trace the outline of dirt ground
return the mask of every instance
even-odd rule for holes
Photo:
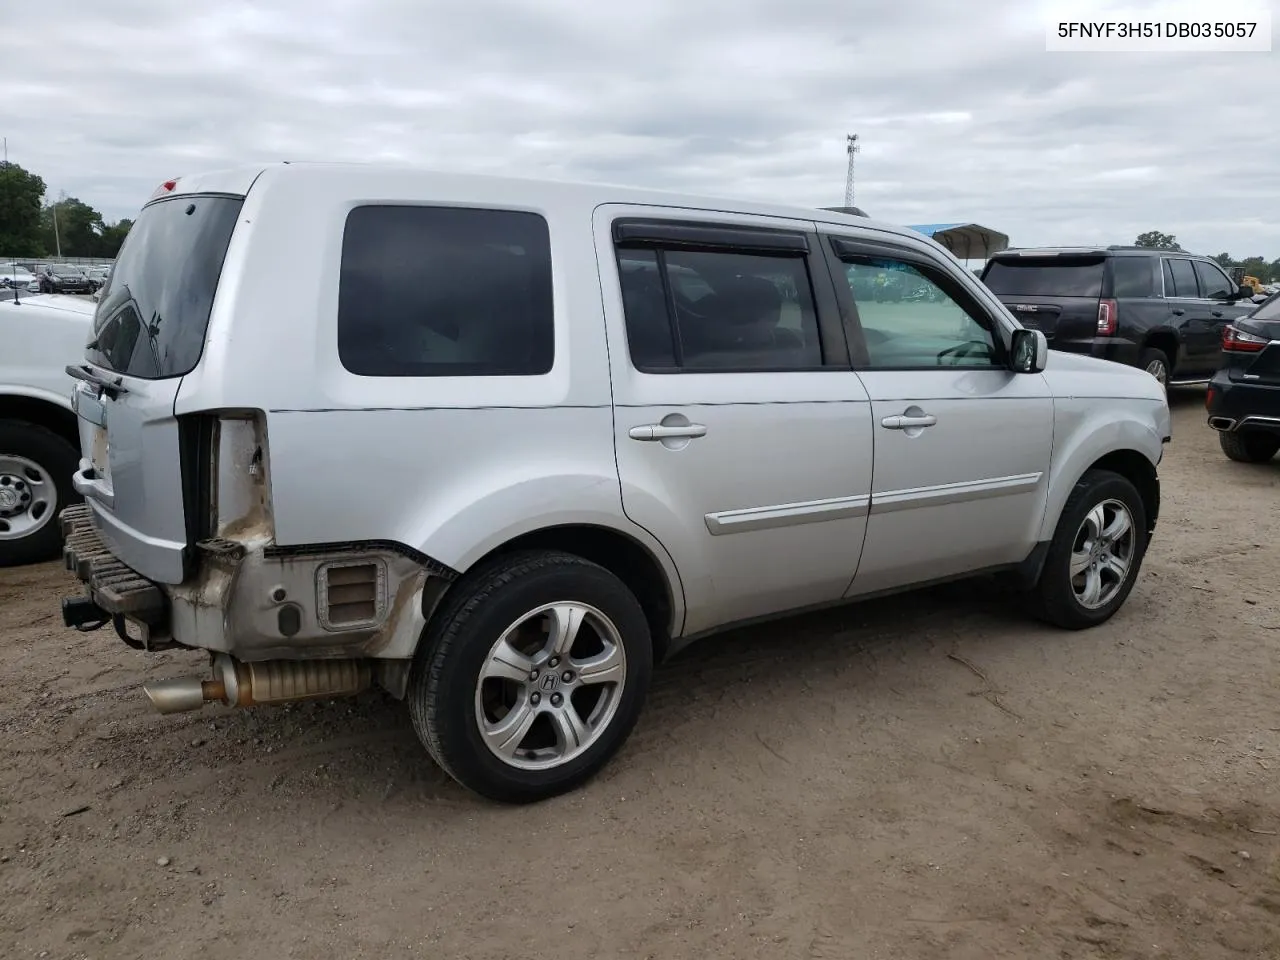
[[[661,669],[636,735],[600,777],[577,793],[530,808],[496,807],[460,790],[435,769],[416,742],[404,709],[384,695],[245,713],[218,708],[168,719],[149,710],[139,683],[204,670],[198,654],[137,655],[104,631],[83,636],[61,628],[56,601],[74,586],[57,564],[0,573],[0,958],[66,958],[485,958],[995,958],[1280,957],[1280,608],[1280,461],[1260,468],[1227,462],[1203,419],[1202,392],[1175,398],[1175,438],[1165,458],[1163,516],[1139,584],[1125,609],[1106,627],[1073,635],[1031,624],[994,587],[959,585],[709,639]]]

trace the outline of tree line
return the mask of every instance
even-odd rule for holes
[[[113,259],[133,223],[127,218],[109,224],[96,209],[74,197],[65,197],[45,203],[46,185],[42,178],[15,163],[0,161],[0,258],[36,258],[52,256]]]
[[[1268,262],[1263,256],[1253,256],[1235,260],[1228,252],[1224,252],[1211,257],[1229,273],[1234,268],[1239,267],[1244,270],[1245,275],[1255,277],[1262,283],[1271,283],[1280,282],[1280,258]],[[1139,234],[1134,245],[1139,247],[1179,251],[1183,250],[1174,235],[1154,230]]]

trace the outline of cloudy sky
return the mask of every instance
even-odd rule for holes
[[[878,218],[904,223],[971,220],[1004,230],[1018,244],[1131,241],[1141,230],[1162,229],[1197,252],[1280,257],[1280,43],[1274,53],[1046,53],[1044,9],[1034,0],[517,0],[226,0],[206,5],[170,0],[60,0],[55,11],[10,20],[0,55],[0,120],[12,159],[43,176],[55,197],[62,190],[99,208],[109,220],[132,215],[160,180],[185,172],[248,161],[284,159],[359,159],[632,184],[819,206],[843,201],[846,132],[861,136],[856,202]],[[1199,9],[1272,3],[1277,0],[1222,0]]]

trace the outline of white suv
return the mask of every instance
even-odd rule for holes
[[[89,589],[64,603],[64,621],[85,630],[111,622],[128,643],[150,650],[177,645],[211,652],[213,675],[147,685],[161,711],[354,694],[376,682],[405,701],[430,754],[464,786],[508,802],[542,799],[583,782],[618,750],[638,717],[654,663],[691,639],[732,625],[988,571],[1016,576],[1044,618],[1071,629],[1108,619],[1132,589],[1160,506],[1157,467],[1171,424],[1161,385],[1140,370],[1049,351],[946,251],[914,231],[843,214],[607,188],[341,165],[281,165],[213,173],[165,183],[137,218],[104,290],[76,392],[83,456],[75,484],[88,503],[64,513],[67,562]]]

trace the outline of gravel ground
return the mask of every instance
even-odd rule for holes
[[[0,779],[0,958],[91,958],[465,958],[630,956],[664,958],[1280,957],[1280,730],[1277,591],[1280,461],[1258,468],[1227,462],[1203,420],[1200,392],[1175,398],[1175,437],[1162,468],[1165,508],[1140,582],[1126,607],[1108,626],[1073,635],[1026,621],[995,588],[963,584],[708,639],[660,670],[641,724],[620,757],[582,791],[528,809],[492,806],[455,787],[425,757],[400,706],[376,691],[355,700],[240,712],[217,708],[167,719],[151,712],[138,686],[145,679],[202,671],[198,654],[137,655],[104,631],[82,636],[60,627],[56,599],[75,588],[57,564],[0,572],[0,729],[6,749]]]

